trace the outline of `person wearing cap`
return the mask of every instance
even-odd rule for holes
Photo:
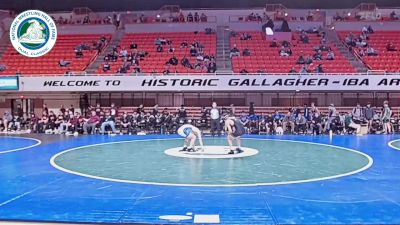
[[[230,148],[230,152],[227,154],[235,154],[235,150],[237,154],[242,152],[241,147],[241,138],[240,138],[244,133],[245,135],[245,128],[241,121],[237,119],[232,115],[226,115],[225,118],[225,131],[227,132],[228,136],[228,143]],[[232,145],[236,141],[237,146],[236,148]]]
[[[199,142],[202,150],[203,146],[203,144],[201,132],[198,128],[190,124],[185,124],[178,128],[177,133],[181,136],[185,138],[184,143],[183,149],[180,151],[187,151],[189,152],[196,151],[195,146],[196,140],[199,139]]]

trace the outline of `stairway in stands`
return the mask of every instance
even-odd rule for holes
[[[217,53],[216,57],[217,69],[217,73],[222,74],[227,73],[231,73],[233,72],[232,68],[232,64],[231,60],[229,56],[230,50],[230,30],[228,26],[218,26],[217,29]]]
[[[118,29],[112,36],[112,37],[108,45],[107,46],[87,68],[86,71],[89,74],[93,74],[97,73],[98,68],[99,68],[104,61],[105,60],[103,60],[106,55],[112,51],[113,47],[119,45],[121,41],[125,34],[125,30],[121,29]]]
[[[6,51],[8,47],[9,47],[11,42],[10,43],[9,32],[7,31],[5,31],[0,39],[0,59],[1,59],[3,55]]]
[[[326,37],[328,42],[331,42],[336,45],[336,46],[340,51],[350,62],[352,66],[356,68],[358,72],[362,73],[366,73],[368,70],[368,69],[362,61],[358,59],[355,55],[351,53],[345,45],[340,39],[336,31],[331,29],[326,28],[326,29],[323,30],[326,32]]]

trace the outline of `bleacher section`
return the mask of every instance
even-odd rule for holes
[[[369,35],[368,44],[378,52],[378,56],[370,56],[366,55],[361,58],[364,63],[372,70],[383,70],[387,72],[400,72],[400,53],[399,49],[400,45],[400,31],[378,31]],[[343,41],[350,33],[357,36],[360,35],[361,31],[342,31],[337,33]],[[387,51],[386,45],[391,42],[397,47],[397,51]],[[357,48],[354,48],[354,53],[357,54]]]
[[[167,69],[173,73],[203,73],[208,71],[204,69],[200,70],[187,68],[181,65],[180,61],[185,57],[189,59],[191,64],[196,64],[196,57],[191,57],[189,52],[191,44],[197,41],[201,43],[204,47],[204,55],[216,55],[216,34],[207,34],[203,32],[193,33],[195,32],[171,32],[169,33],[130,33],[125,35],[120,44],[121,49],[127,49],[129,54],[130,53],[136,50],[130,49],[130,44],[134,43],[138,45],[137,51],[148,52],[148,55],[139,64],[142,73],[161,73]],[[155,42],[157,38],[163,38],[172,41],[171,46],[176,50],[173,53],[168,51],[170,46],[168,45],[164,45],[164,52],[157,52]],[[98,69],[98,73],[107,73],[109,74],[116,73],[123,64],[124,63],[121,57],[119,57],[117,62],[110,62],[111,70],[104,72],[102,66]],[[179,60],[179,64],[176,66],[169,66],[165,63],[174,56]],[[189,48],[181,48],[181,43],[185,41],[189,44]],[[132,72],[132,67],[131,69],[127,72]]]
[[[77,46],[84,43],[90,46],[99,41],[102,36],[104,36],[108,39],[112,36],[109,34],[104,35],[98,34],[77,34],[75,35],[59,35],[55,46],[49,53],[44,56],[37,58],[30,58],[20,54],[10,45],[0,60],[0,64],[6,65],[7,69],[0,73],[0,75],[8,74],[16,74],[18,71],[22,74],[32,74],[51,75],[64,74],[68,71],[84,71],[93,59],[97,56],[98,52],[97,50],[83,50],[83,58],[76,58],[74,50]],[[71,65],[67,67],[60,67],[58,62],[62,59],[71,62]]]
[[[293,107],[255,107],[256,115],[264,115],[262,116],[272,115],[276,112],[284,115]],[[189,119],[199,119],[201,116],[201,107],[185,107]],[[249,106],[238,106],[234,107],[235,111],[235,116],[239,117],[244,112],[247,116],[249,112]],[[131,114],[136,111],[136,107],[122,107],[118,109],[121,117],[124,111],[128,113]],[[348,113],[352,111],[353,107],[335,107],[339,113]],[[164,109],[171,113],[176,113],[180,107],[159,107],[160,112]],[[400,117],[400,107],[392,107],[393,115],[394,118]],[[327,115],[328,113],[328,107],[318,107],[322,114]],[[153,107],[145,107],[144,109],[146,113],[152,113]],[[109,110],[109,107],[102,107],[103,110]],[[376,108],[377,111],[381,110],[381,108]]]
[[[247,47],[251,52],[251,56],[245,56],[235,57],[232,59],[234,72],[239,73],[242,69],[246,69],[249,73],[255,73],[260,70],[262,70],[268,73],[288,73],[293,66],[299,72],[302,66],[295,63],[301,53],[312,56],[315,53],[314,48],[320,44],[321,37],[318,37],[317,34],[308,34],[309,38],[309,43],[305,44],[301,42],[298,33],[292,33],[293,37],[291,42],[293,46],[292,48],[293,56],[285,57],[279,55],[280,48],[270,47],[271,41],[267,41],[264,34],[260,32],[245,32],[252,36],[252,40],[240,40],[240,34],[235,37],[231,37],[231,48],[235,43],[241,52]],[[313,73],[315,68],[319,64],[323,64],[323,67],[326,73],[354,73],[356,70],[334,45],[329,45],[332,49],[336,58],[335,60],[330,60],[314,61],[313,65],[309,66]],[[325,57],[326,52],[322,53]]]

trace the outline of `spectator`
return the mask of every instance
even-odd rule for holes
[[[305,74],[308,74],[309,72],[306,65],[302,66],[301,70],[298,72],[303,75]]]
[[[81,48],[77,48],[79,49],[75,49],[75,54],[76,58],[83,58],[84,57],[83,52]]]
[[[233,47],[230,51],[230,58],[232,58],[234,56],[240,56],[240,51],[237,47],[235,43]]]
[[[366,51],[368,56],[377,56],[378,54],[376,50],[370,46],[367,47],[367,51]]]
[[[135,43],[133,41],[130,45],[130,49],[137,49],[138,47],[139,46]]]
[[[323,51],[319,50],[314,54],[313,59],[316,60],[320,60],[318,61],[323,60],[322,53],[322,52]]]
[[[252,36],[250,34],[246,33],[242,33],[241,38],[240,36],[240,40],[252,40]]]
[[[297,74],[298,73],[293,66],[289,72],[291,74]]]
[[[328,52],[326,58],[328,60],[334,60],[335,58],[334,52],[331,50],[329,51]]]
[[[309,43],[309,39],[308,35],[304,32],[302,32],[300,36],[300,40],[305,44],[308,44]]]
[[[389,42],[386,46],[387,51],[397,51],[396,46],[392,43],[394,42]]]
[[[390,18],[393,20],[398,20],[399,18],[395,11],[392,11],[390,14]]]
[[[5,71],[7,68],[5,64],[0,64],[0,72]]]
[[[93,134],[95,131],[96,126],[98,125],[100,121],[100,117],[97,115],[96,111],[91,111],[91,114],[89,118],[84,120],[83,128],[84,134],[89,134],[87,133]]]
[[[298,64],[305,64],[306,62],[303,54],[302,52],[296,62]]]
[[[316,73],[324,73],[323,65],[322,64],[318,64],[318,66],[316,68]]]
[[[203,22],[207,22],[208,18],[207,17],[204,13],[201,13],[200,17],[200,21]]]
[[[173,57],[171,57],[167,63],[167,64],[175,66],[178,65],[179,61],[178,60],[174,55]]]
[[[200,21],[200,17],[198,13],[199,12],[195,12],[194,17],[194,22],[199,22]]]
[[[283,45],[279,51],[279,55],[282,56],[289,57],[292,53],[291,49],[289,48],[285,48]]]
[[[70,65],[71,63],[71,62],[64,59],[61,59],[59,62],[59,66],[62,67],[66,67]]]
[[[183,59],[182,57],[181,64],[185,67],[191,69],[193,69],[193,64],[192,66],[188,58],[184,57]]]
[[[246,49],[244,49],[242,54],[244,55],[242,56],[251,56],[251,53],[249,49],[247,47]]]
[[[217,69],[217,65],[216,65],[215,61],[213,61],[209,63],[207,67],[207,72],[210,73],[215,73]]]
[[[103,65],[103,72],[107,72],[107,71],[111,70],[111,64],[110,66],[109,62],[105,62]]]
[[[162,45],[158,45],[156,49],[156,51],[160,53],[163,52],[163,48]]]
[[[277,41],[276,38],[273,38],[272,43],[271,41],[270,47],[278,47],[279,46]]]
[[[182,48],[188,48],[189,45],[187,41],[186,40],[182,42],[180,46]]]
[[[197,56],[198,52],[196,48],[193,46],[191,46],[190,53],[191,56]]]
[[[245,75],[249,73],[246,69],[243,69],[239,72],[241,75]]]
[[[193,16],[191,12],[189,12],[187,16],[187,20],[186,18],[187,22],[193,22]]]

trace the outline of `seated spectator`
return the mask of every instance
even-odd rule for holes
[[[329,60],[334,60],[335,58],[334,52],[331,50],[329,51],[328,51],[326,59]]]
[[[191,46],[190,53],[191,56],[197,56],[198,51],[197,50],[194,46]]]
[[[252,40],[252,36],[250,34],[246,33],[242,33],[241,38],[240,36],[240,40]]]
[[[292,55],[292,52],[290,48],[285,48],[283,45],[279,51],[279,55],[282,56],[288,57]]]
[[[178,65],[179,61],[178,60],[174,55],[173,57],[171,57],[167,63],[167,64],[175,66]]]
[[[323,65],[322,64],[318,64],[318,65],[315,70],[317,74],[318,73],[324,73]]]
[[[244,55],[242,56],[251,56],[251,54],[250,50],[246,48],[247,49],[244,49],[242,54]]]
[[[237,48],[236,43],[230,51],[230,58],[232,58],[234,56],[240,56],[240,50]]]
[[[293,74],[297,74],[298,73],[293,66],[289,72],[289,73]]]
[[[188,68],[193,69],[193,67],[190,62],[188,58],[184,57],[183,59],[182,57],[181,63],[184,67]]]
[[[137,49],[138,47],[139,46],[135,43],[133,41],[130,45],[130,49]]]
[[[303,66],[299,72],[301,74],[308,74],[309,72],[308,68],[306,67],[308,66]]]
[[[95,110],[91,111],[91,114],[88,119],[84,119],[85,123],[84,121],[83,128],[84,134],[89,134],[87,133],[94,134],[96,126],[98,125],[100,121],[100,117],[97,114]]]
[[[205,28],[205,33],[208,34],[213,34],[216,32],[211,28]]]
[[[394,12],[396,11],[392,11],[390,14],[390,18],[393,20],[395,20],[399,19],[398,15]]]
[[[194,18],[193,20],[193,16],[191,12],[189,12],[189,15],[188,13],[186,21],[189,22],[193,22]]]
[[[215,61],[210,62],[207,66],[207,72],[210,73],[215,73],[217,69],[217,65],[216,65]]]
[[[284,40],[282,43],[282,46],[287,47],[291,47],[291,43],[288,41]]]
[[[207,17],[204,13],[201,13],[200,17],[200,21],[203,22],[207,22],[208,18]]]
[[[298,64],[305,64],[306,62],[304,57],[302,53],[301,53],[299,57],[296,62]]]
[[[160,45],[158,45],[156,49],[157,52],[163,52],[163,47]]]
[[[278,47],[279,46],[277,41],[276,38],[273,38],[272,43],[271,41],[270,47]]]
[[[392,43],[394,42],[389,42],[391,43],[388,43],[386,47],[387,51],[397,51],[396,46]]]
[[[198,54],[196,57],[197,61],[201,62],[204,61],[204,57],[203,54]]]
[[[305,58],[305,64],[312,64],[313,62],[313,61],[312,57],[308,56]]]
[[[249,73],[246,69],[242,69],[240,72],[240,74],[245,75]]]
[[[323,51],[319,50],[314,54],[313,59],[316,60],[320,60],[318,61],[323,60],[322,53],[322,52]]]
[[[300,34],[300,39],[304,44],[308,44],[309,43],[309,39],[308,35],[304,32],[302,32],[301,36]]]
[[[371,34],[375,32],[374,31],[372,27],[371,26],[370,24],[367,29],[367,32]]]
[[[77,48],[79,49],[75,49],[75,54],[76,58],[83,58],[84,54],[83,56],[83,52],[81,48]]]
[[[182,42],[180,46],[182,48],[188,48],[189,45],[187,41],[186,40]]]
[[[355,41],[355,46],[360,47],[366,47],[367,45],[367,44],[366,40],[360,38]]]
[[[376,50],[370,46],[367,47],[367,51],[366,51],[368,56],[377,56],[378,54]]]
[[[71,63],[72,62],[65,60],[67,59],[61,59],[59,62],[59,66],[62,67],[66,67],[70,65]]]
[[[5,71],[7,68],[5,64],[0,64],[0,72]]]
[[[194,22],[199,22],[200,21],[200,17],[198,13],[199,12],[195,12],[194,17]]]
[[[359,48],[358,51],[358,55],[361,57],[365,56],[365,52],[363,48]]]
[[[168,51],[171,53],[175,52],[175,48],[174,48],[171,46],[170,46]]]
[[[107,72],[107,71],[111,70],[111,66],[107,61],[104,65],[103,63],[103,72]]]

